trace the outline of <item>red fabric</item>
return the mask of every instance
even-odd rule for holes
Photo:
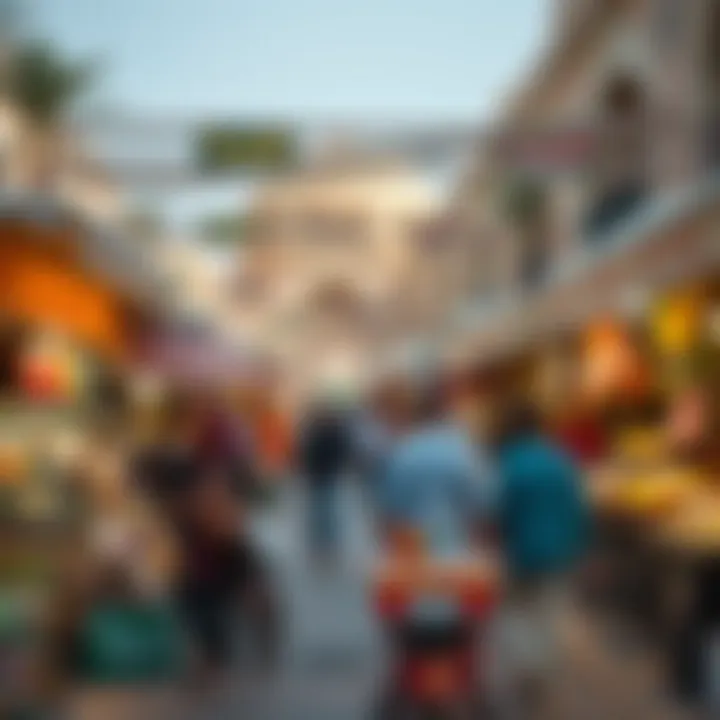
[[[422,703],[451,701],[456,698],[465,696],[472,691],[475,683],[477,654],[473,642],[468,642],[465,646],[439,656],[425,657],[406,657],[400,668],[400,682],[403,689]]]
[[[607,439],[600,425],[592,420],[579,419],[567,423],[559,429],[558,438],[565,449],[569,452],[580,462],[584,464],[593,462],[603,459],[607,452]]]

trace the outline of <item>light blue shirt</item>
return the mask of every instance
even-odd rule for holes
[[[391,454],[380,489],[381,505],[387,520],[410,525],[420,530],[431,554],[441,557],[450,557],[465,553],[473,544],[472,531],[493,513],[497,491],[494,474],[480,450],[459,427],[448,423],[441,423],[421,428],[403,440]]]

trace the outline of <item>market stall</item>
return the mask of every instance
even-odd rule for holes
[[[103,421],[119,409],[122,387],[129,370],[127,361],[134,342],[137,323],[148,302],[141,285],[129,283],[108,237],[49,199],[3,197],[0,206],[0,371],[0,607],[23,609],[21,623],[30,637],[52,608],[65,571],[79,552],[88,523],[92,515],[94,468],[88,463],[91,447]],[[6,661],[0,640],[0,661]],[[108,266],[108,251],[116,257]]]
[[[717,372],[720,344],[714,327],[719,298],[717,285],[709,280],[673,290],[659,299],[645,328],[650,341],[655,390],[661,399],[654,416],[618,435],[611,461],[595,471],[594,494],[598,517],[604,520],[605,538],[614,535],[615,579],[624,590],[624,610],[629,610],[637,625],[646,626],[653,641],[666,649],[665,656],[677,691],[686,696],[702,694],[709,646],[720,625],[720,498],[717,452],[718,413],[720,409]]]

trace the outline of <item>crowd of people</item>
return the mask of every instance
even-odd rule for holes
[[[307,482],[310,499],[308,521],[311,547],[323,562],[338,548],[337,487],[351,467],[364,485],[384,554],[398,553],[409,536],[433,562],[489,556],[499,559],[503,578],[501,603],[514,628],[503,645],[514,680],[511,695],[535,706],[548,702],[559,653],[558,633],[573,575],[580,568],[590,546],[591,519],[580,471],[587,441],[549,433],[537,408],[522,399],[510,399],[489,417],[478,398],[470,402],[436,377],[394,383],[378,388],[358,414],[329,400],[315,408],[306,420],[299,438],[299,470]],[[453,606],[420,595],[403,620],[403,628],[415,637],[425,631],[452,626]]]
[[[426,555],[439,561],[482,555],[499,558],[503,569],[502,606],[515,612],[521,629],[514,652],[523,692],[540,697],[556,654],[554,627],[571,578],[588,549],[591,523],[579,470],[571,449],[544,430],[542,419],[529,403],[513,401],[489,418],[435,378],[378,386],[362,403],[350,403],[330,395],[322,396],[304,410],[290,441],[285,437],[281,459],[277,434],[266,432],[265,447],[270,447],[270,462],[250,424],[220,396],[183,395],[170,398],[163,405],[153,438],[133,449],[126,476],[171,536],[174,561],[168,585],[193,657],[192,685],[204,692],[231,680],[233,624],[240,615],[248,618],[258,666],[272,673],[283,645],[281,602],[265,560],[248,527],[269,473],[304,485],[308,553],[321,571],[331,570],[341,557],[343,526],[339,514],[341,485],[350,478],[359,483],[383,553],[395,553],[399,537],[414,536]],[[407,627],[438,627],[448,620],[446,605],[421,598],[408,609]],[[120,592],[123,568],[118,562],[109,575],[111,592]]]

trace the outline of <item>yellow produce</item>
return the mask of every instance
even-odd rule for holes
[[[20,482],[26,476],[28,462],[25,454],[20,448],[12,446],[0,446],[0,484],[4,484],[8,485]]]
[[[638,477],[630,480],[619,487],[610,501],[619,510],[642,516],[653,517],[671,512],[679,507],[697,492],[699,481],[698,475],[689,471],[681,470],[672,470]]]
[[[696,500],[687,505],[664,529],[664,535],[672,541],[690,549],[720,551],[720,498],[715,495],[700,495]]]
[[[621,436],[617,443],[616,452],[618,457],[628,460],[652,460],[662,458],[665,453],[665,443],[662,434],[651,430],[635,430]]]

